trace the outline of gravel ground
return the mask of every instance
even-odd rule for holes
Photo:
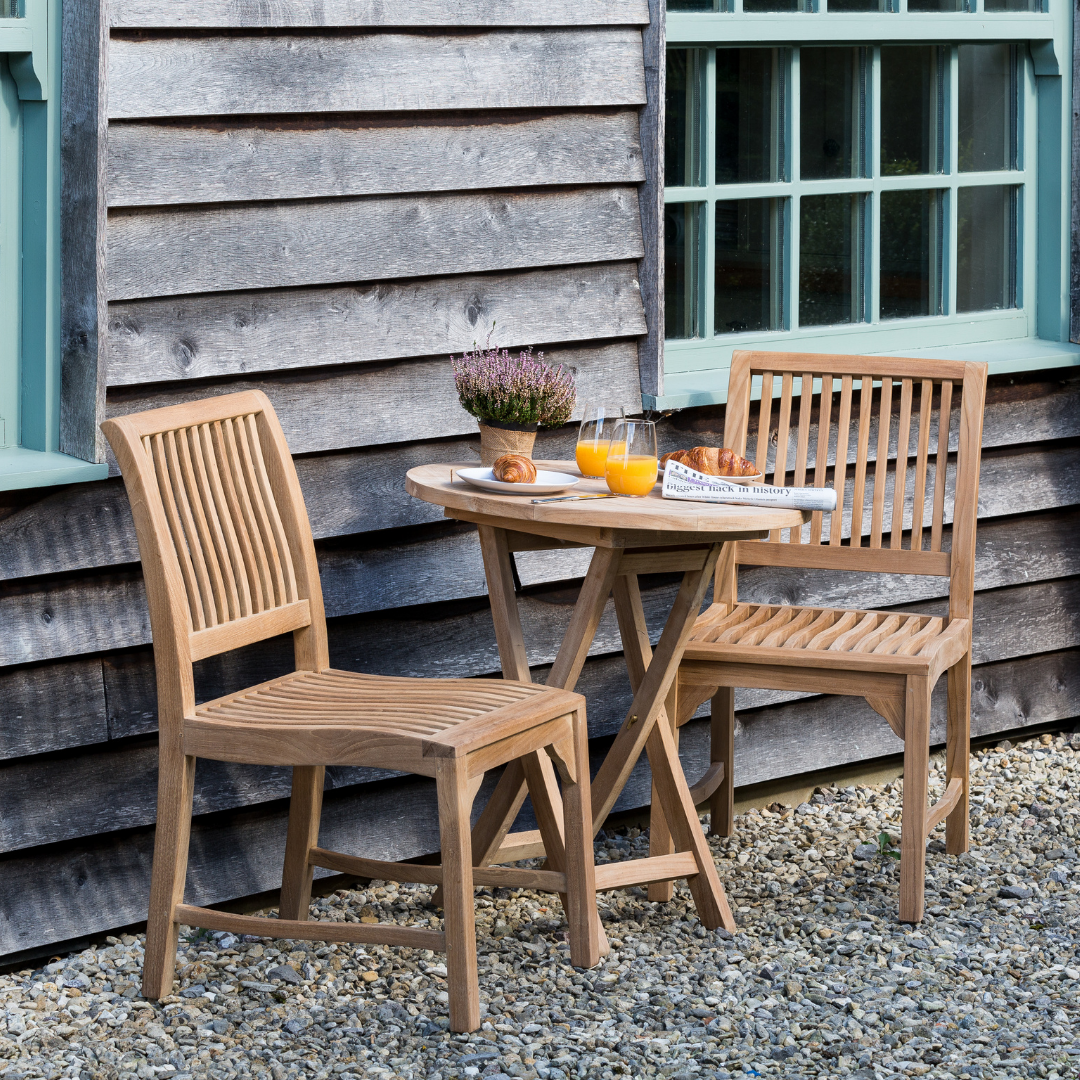
[[[546,896],[515,890],[477,890],[483,1030],[468,1036],[447,1033],[444,957],[433,952],[288,942],[188,932],[181,946],[181,980],[174,995],[151,1005],[137,995],[143,939],[127,936],[30,970],[0,976],[0,1076],[124,1080],[256,1077],[274,1080],[382,1077],[434,1080],[471,1077],[672,1077],[678,1080],[766,1075],[793,1077],[1077,1077],[1080,1064],[1080,867],[1076,852],[1080,760],[1065,738],[1043,738],[978,752],[973,759],[973,850],[959,859],[944,854],[940,827],[929,842],[928,916],[918,928],[897,924],[897,865],[876,839],[883,830],[897,838],[902,785],[818,790],[809,804],[748,812],[739,819],[736,838],[711,841],[740,923],[735,936],[702,929],[683,885],[670,905],[650,904],[641,890],[605,894],[601,901],[613,952],[596,970],[582,973],[570,967],[560,908]],[[312,905],[321,918],[440,923],[426,887],[372,882],[366,889],[342,890]],[[647,837],[630,828],[598,839],[598,860],[644,855]],[[932,790],[943,790],[941,763],[936,762]]]

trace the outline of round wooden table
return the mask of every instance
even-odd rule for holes
[[[674,685],[682,654],[725,542],[765,538],[771,530],[801,526],[810,516],[804,511],[664,500],[659,485],[647,496],[559,502],[536,502],[537,497],[496,494],[474,488],[454,475],[458,468],[476,467],[474,463],[424,465],[407,472],[407,492],[420,499],[443,507],[446,517],[477,523],[503,675],[510,680],[531,681],[515,590],[511,555],[516,551],[588,546],[595,549],[567,630],[546,683],[572,691],[581,672],[609,595],[612,591],[634,700],[591,787],[594,832],[601,828],[644,750],[654,775],[650,857],[596,867],[597,889],[610,889],[686,878],[703,924],[736,929],[695,810],[724,779],[715,765],[691,790],[678,759]],[[535,813],[561,825],[561,802],[550,757],[539,754],[509,764],[473,831],[473,862],[478,866],[545,855],[539,832],[508,833],[526,795],[526,775],[530,776]],[[682,571],[683,580],[655,651],[651,647],[637,582],[638,574]],[[603,480],[585,478],[565,495],[608,493]],[[537,461],[537,466],[580,475],[573,462]]]

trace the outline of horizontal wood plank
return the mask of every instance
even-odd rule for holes
[[[1071,377],[1051,382],[1009,383],[1006,379],[993,380],[988,388],[984,417],[984,448],[996,446],[1018,446],[1048,440],[1080,436],[1080,378]],[[673,415],[671,427],[666,432],[661,452],[699,445],[722,446],[724,410],[722,406],[687,410]],[[897,452],[899,395],[894,395],[894,419],[890,426],[888,460],[895,460]],[[756,451],[757,407],[751,410],[747,455],[753,457]],[[950,422],[950,451],[958,449],[959,407],[956,403]],[[830,435],[828,459],[830,466],[835,463],[836,441],[835,423],[840,405],[836,401],[832,411],[834,425]],[[875,412],[870,421],[870,461],[875,461],[878,436],[878,418]],[[796,460],[798,429],[797,422],[790,431],[786,461],[790,464]],[[812,462],[818,441],[816,411],[807,436]],[[932,414],[930,453],[936,456],[937,409]],[[769,473],[775,464],[776,445],[770,442],[766,469]],[[856,454],[855,438],[849,440],[847,458],[849,464],[854,463]],[[852,423],[857,423],[857,403],[853,407]],[[798,412],[798,400],[793,405],[793,419]]]
[[[0,621],[12,631],[0,637],[0,665],[31,662],[140,645],[151,640],[140,573],[132,570],[73,581],[50,582],[0,595]],[[479,545],[471,532],[464,531],[389,547],[349,549],[336,546],[320,552],[320,570],[327,612],[330,617],[486,595]],[[976,579],[983,589],[1080,573],[1080,553],[1073,542],[1080,511],[984,523],[977,532]],[[943,579],[824,570],[810,573],[797,568],[750,568],[740,575],[740,598],[757,602],[864,608],[915,602],[940,596],[944,590]],[[573,549],[522,553],[517,557],[524,584],[537,584],[582,576],[586,551]]]
[[[540,5],[530,0],[268,0],[201,0],[196,4],[180,4],[175,0],[114,0],[110,5],[110,24],[115,28],[287,28],[363,26],[381,27],[500,26],[640,24],[649,22],[648,0],[560,0]]]
[[[493,275],[466,275],[411,281],[116,302],[110,305],[108,383],[115,386],[218,377],[413,357],[457,354],[489,339],[499,347],[522,347],[538,342],[552,344],[640,335],[646,328],[635,263],[622,262]]]
[[[145,919],[154,831],[148,826],[57,846],[13,853],[0,860],[0,955],[108,929]],[[851,699],[821,698],[742,717],[736,736],[735,773],[739,786],[848,762],[895,754],[898,743],[885,722],[867,707],[864,715]],[[191,903],[212,904],[278,887],[286,827],[284,803],[278,803],[195,818],[186,899]],[[320,842],[328,847],[384,859],[409,859],[438,849],[434,785],[418,777],[327,793]],[[973,694],[973,730],[984,735],[1080,716],[1080,653],[1064,651],[979,668]],[[683,727],[680,752],[687,775],[696,776],[708,765],[708,723],[692,722]],[[651,782],[646,764],[638,764],[615,810],[638,808],[648,803]],[[933,742],[944,741],[943,713],[935,700]],[[481,808],[496,779],[489,775],[476,803]],[[808,725],[824,733],[820,739],[806,740]],[[243,849],[244,860],[234,860],[229,853]],[[593,748],[597,757],[605,752],[605,742]],[[33,921],[24,918],[27,909],[36,912]],[[839,724],[837,709],[847,718]]]
[[[0,820],[0,851],[8,851],[153,822],[156,802],[156,745],[123,746],[116,748],[106,746],[59,757],[12,762],[0,768],[0,787],[5,793],[5,811]],[[977,593],[973,633],[973,655],[976,666],[1038,653],[1080,648],[1080,577]],[[196,778],[196,805],[198,814],[233,808],[288,796],[290,777],[289,769],[235,765],[209,761],[200,763]],[[332,768],[328,785],[336,788],[388,777],[388,771],[354,768]],[[595,739],[617,731],[624,716],[602,706],[598,715],[590,715],[590,733]],[[540,612],[548,638],[556,638],[551,631],[570,617],[568,604],[560,611]],[[594,703],[602,686],[581,686]],[[619,646],[616,637],[605,627],[608,651]],[[655,603],[650,606],[657,623],[663,614]],[[39,798],[42,789],[54,792],[47,802]],[[606,683],[609,672],[598,672],[600,683]],[[344,643],[336,640],[333,652],[337,653]],[[427,663],[428,674],[439,666]]]
[[[95,657],[46,665],[0,670],[0,760],[61,750],[69,747],[105,742],[108,738],[105,692],[101,661]]]
[[[404,33],[113,38],[109,48],[109,119],[190,116],[421,110],[582,107],[645,104],[645,90],[641,30],[629,27],[414,34]]]
[[[436,460],[469,460],[479,452],[477,437],[439,443],[375,446],[297,459],[296,464],[315,537],[321,538],[416,525],[441,519],[440,509],[407,496],[403,480],[409,468]],[[117,480],[44,491],[38,498],[11,510],[0,521],[0,581],[134,562],[139,558],[123,483]],[[981,518],[992,518],[1022,511],[1047,509],[1076,502],[1073,492],[1080,470],[1053,451],[1044,459],[1038,446],[1014,447],[1006,455],[999,475],[997,457],[986,453],[981,480]],[[984,446],[1009,446],[1016,433],[1012,408],[999,402],[988,405],[984,430]],[[1034,436],[1064,438],[1074,420],[1069,411],[1046,420],[1045,398],[1032,402],[1030,421]],[[572,459],[576,428],[568,427],[538,434],[537,456],[546,459]],[[663,440],[671,439],[676,416],[660,422],[657,435]],[[1080,417],[1080,393],[1066,399]]]
[[[433,359],[382,362],[341,370],[319,371],[292,378],[283,377],[140,387],[111,392],[107,401],[107,414],[113,416],[250,389],[265,390],[277,413],[292,453],[299,454],[478,433],[476,420],[461,407],[454,384],[449,357]],[[550,348],[544,358],[551,364],[564,364],[575,372],[580,404],[591,399],[613,401],[637,412],[640,408],[636,342],[628,340],[595,346]]]
[[[108,202],[113,207],[315,198],[550,185],[636,183],[644,180],[636,109],[597,113],[495,113],[488,122],[428,119],[382,123],[372,119],[306,117],[302,122],[254,125],[247,121],[186,127],[170,123],[116,121],[109,127]]]
[[[108,298],[114,300],[231,290],[264,289],[631,259],[641,257],[642,245],[636,188],[616,186],[555,191],[472,193],[317,200],[203,208],[127,209],[110,212],[108,226]]]

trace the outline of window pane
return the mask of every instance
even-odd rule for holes
[[[820,325],[863,321],[862,258],[861,260],[865,195],[832,194],[802,198],[800,207],[799,320],[801,326]]]
[[[828,0],[828,12],[832,13],[857,12],[869,12],[888,11],[888,0]]]
[[[705,63],[703,50],[689,49],[675,49],[667,51],[667,68],[665,114],[665,183],[668,187],[699,185],[703,183],[702,167],[702,92]]]
[[[881,50],[881,174],[886,175],[920,174],[942,171],[943,148],[944,51],[938,46],[884,46]]]
[[[882,193],[880,208],[880,318],[887,319],[940,314],[941,197],[936,191],[894,191]]]
[[[999,43],[988,44],[960,45],[959,50],[959,167],[961,171],[987,171],[1015,168],[1016,159],[1017,89],[1015,46]]]
[[[701,251],[704,204],[699,203],[669,204],[665,209],[665,338],[690,338],[699,336],[699,298],[701,294]]]
[[[780,199],[719,200],[716,204],[715,296],[715,333],[726,333],[756,330],[780,329],[782,325],[782,267],[783,205]]]
[[[757,48],[718,49],[716,53],[716,182],[723,183],[773,181],[785,178],[779,133],[782,129],[781,114],[784,104],[783,74],[780,50]]]
[[[1016,187],[988,186],[960,188],[958,192],[957,245],[957,311],[964,312],[1016,307]]]
[[[822,47],[803,47],[800,58],[801,74],[801,170],[803,179],[819,179],[865,175],[863,136],[865,113],[865,50],[858,48]]]
[[[988,12],[1039,12],[1043,10],[1040,0],[984,0],[984,10]]]
[[[797,12],[803,10],[800,0],[744,0],[742,9],[746,12]]]
[[[713,0],[667,0],[666,6],[668,11],[679,11],[710,12],[716,10],[716,6]]]
[[[908,0],[908,12],[954,12],[963,10],[961,0]]]

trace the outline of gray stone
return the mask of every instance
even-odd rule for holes
[[[279,980],[287,983],[291,985],[301,985],[303,980],[294,967],[287,965],[280,965],[270,969],[266,973],[267,980]]]
[[[997,895],[1001,898],[1008,899],[1022,900],[1029,899],[1032,895],[1032,889],[1025,886],[1015,885],[1008,885],[1000,888]]]

